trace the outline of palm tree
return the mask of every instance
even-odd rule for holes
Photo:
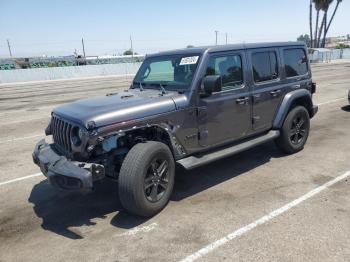
[[[325,47],[326,37],[327,22],[327,18],[328,14],[329,6],[332,4],[333,0],[325,0],[324,3],[323,7],[324,15],[323,28],[324,30],[323,35],[323,39],[321,47]]]
[[[312,6],[313,0],[310,0],[309,11],[309,19],[310,35],[310,46],[312,49],[313,45],[313,29],[312,22],[313,16],[312,18],[313,13],[313,9],[312,11],[313,5]]]
[[[328,25],[326,25],[324,36],[324,44],[325,46],[325,42],[326,36],[327,34],[331,24],[332,24],[333,20],[339,6],[339,4],[343,1],[341,0],[337,0],[337,3],[332,15]]]
[[[320,11],[324,0],[313,0],[314,5],[315,3],[316,15],[316,21],[314,37],[314,47],[318,47],[317,38],[318,40],[318,31],[319,17]]]

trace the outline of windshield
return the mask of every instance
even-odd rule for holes
[[[187,89],[190,85],[192,81],[200,56],[198,55],[175,55],[154,57],[146,58],[142,64],[139,70],[134,79],[133,86],[135,88],[139,88],[141,84],[141,88],[162,88],[172,90]]]

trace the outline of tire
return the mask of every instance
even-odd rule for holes
[[[280,130],[281,134],[275,141],[278,148],[279,148],[284,152],[288,154],[292,154],[300,151],[303,149],[308,137],[310,128],[310,119],[309,114],[305,107],[301,106],[297,106],[291,110],[286,117],[282,127]]]
[[[118,183],[120,200],[123,207],[129,212],[138,216],[149,217],[154,215],[161,211],[167,204],[171,195],[174,186],[175,168],[174,158],[168,146],[160,142],[148,141],[148,142],[136,144],[127,154],[122,164],[119,175]]]

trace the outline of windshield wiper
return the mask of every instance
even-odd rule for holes
[[[162,95],[166,94],[166,90],[163,86],[161,82],[159,84],[162,94],[161,92]]]
[[[139,87],[140,91],[144,91],[144,89],[141,82],[139,82]]]
[[[138,85],[139,87],[140,91],[144,91],[143,85],[141,81],[139,82],[134,81],[132,85],[132,88],[135,88],[134,85]]]

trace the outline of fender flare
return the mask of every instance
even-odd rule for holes
[[[273,127],[274,129],[278,129],[282,127],[284,120],[288,113],[290,108],[294,102],[298,99],[303,98],[306,100],[307,105],[306,109],[310,112],[310,117],[313,117],[313,104],[311,95],[310,91],[309,91],[305,89],[299,89],[293,91],[286,94],[281,103],[278,109],[273,122]]]

